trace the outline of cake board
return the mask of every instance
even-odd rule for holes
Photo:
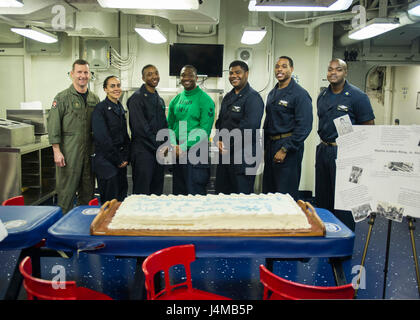
[[[108,201],[101,207],[100,211],[91,224],[90,229],[91,235],[128,236],[209,236],[232,237],[304,237],[325,236],[326,232],[325,226],[310,203],[299,200],[297,203],[307,217],[311,227],[310,229],[293,229],[275,230],[259,229],[237,230],[222,229],[214,230],[159,230],[137,229],[109,229],[108,226],[121,203],[114,199],[112,201]]]

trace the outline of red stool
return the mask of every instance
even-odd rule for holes
[[[147,298],[150,300],[231,300],[229,298],[193,288],[192,286],[190,265],[195,259],[195,248],[193,244],[170,247],[160,250],[148,256],[143,263],[142,268],[145,275],[145,284],[147,292]],[[186,281],[172,285],[169,276],[169,269],[176,265],[184,265],[186,276]],[[154,275],[161,271],[164,271],[165,281],[165,286],[160,292],[155,292],[154,281]]]
[[[269,271],[264,265],[260,265],[260,280],[264,287],[264,291],[263,300],[289,300],[312,299],[354,299],[354,289],[351,284],[334,287],[325,287],[306,285],[293,282],[282,278]]]
[[[105,294],[83,287],[77,287],[75,281],[55,282],[36,278],[32,276],[32,265],[30,257],[25,257],[20,264],[19,269],[24,279],[24,286],[27,293],[28,300],[34,300],[34,298],[41,300],[112,300],[112,298]]]
[[[88,205],[91,206],[95,206],[99,205],[99,202],[97,198],[93,198],[93,199],[89,201]]]
[[[20,196],[13,197],[3,201],[2,204],[4,206],[23,206],[24,204],[24,198],[21,194]]]

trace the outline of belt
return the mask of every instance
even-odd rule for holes
[[[273,141],[288,137],[292,136],[292,134],[290,131],[289,133],[285,133],[273,136],[269,136],[270,140],[274,140]]]
[[[337,143],[335,142],[325,142],[321,140],[321,143],[325,144],[323,145],[333,146],[337,146]]]

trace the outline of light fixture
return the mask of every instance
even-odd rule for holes
[[[415,1],[411,3],[410,3],[408,7],[408,13],[412,15],[419,16],[420,16],[420,1]]]
[[[267,32],[266,28],[264,27],[246,27],[243,34],[241,39],[241,43],[250,45],[257,44],[262,41],[262,40],[265,36]]]
[[[156,9],[179,10],[197,10],[199,7],[199,0],[97,0],[100,5],[105,8],[114,8],[137,9]]]
[[[54,43],[58,41],[58,40],[57,36],[51,33],[36,27],[28,27],[24,28],[11,28],[10,30],[23,36],[40,42],[47,43]]]
[[[345,10],[349,8],[353,1],[351,0],[342,0],[330,1],[326,0],[322,1],[304,1],[270,0],[266,1],[256,0],[250,0],[248,7],[249,11],[308,11],[336,11]]]
[[[364,25],[357,28],[349,32],[349,38],[356,40],[362,40],[374,37],[381,34],[385,33],[396,28],[400,26],[398,19],[390,18],[373,18]]]
[[[22,1],[23,0],[1,0],[0,3],[0,7],[12,8],[19,7],[23,7],[24,5]]]
[[[135,30],[142,38],[148,42],[152,43],[157,44],[165,43],[167,40],[164,34],[159,28],[157,25],[136,25]]]

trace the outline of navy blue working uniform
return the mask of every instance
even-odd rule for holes
[[[157,132],[162,129],[168,128],[165,112],[165,105],[164,101],[157,92],[153,93],[149,92],[144,84],[128,99],[127,104],[129,111],[129,123],[132,137],[131,156],[133,187],[133,194],[153,194],[160,195],[163,193],[164,175],[164,166],[158,163],[156,159],[156,151],[163,141],[156,141]]]
[[[346,115],[350,117],[352,124],[359,125],[367,121],[374,120],[374,115],[372,107],[368,97],[365,93],[358,88],[352,85],[346,80],[342,91],[338,94],[334,94],[331,89],[331,85],[319,94],[317,101],[317,110],[319,121],[318,134],[321,140],[316,150],[316,161],[315,194],[317,206],[328,210],[333,213],[350,228],[354,231],[354,221],[351,214],[341,211],[334,211],[335,184],[336,170],[337,146],[335,141],[338,136],[333,120],[339,117]]]
[[[222,164],[222,154],[219,155],[219,162],[216,173],[216,193],[222,193],[226,194],[235,193],[240,193],[249,194],[254,192],[255,174],[246,174],[245,167],[255,167],[255,172],[260,162],[252,163],[246,163],[245,158],[245,152],[253,159],[256,158],[257,147],[258,140],[256,132],[260,129],[262,116],[264,111],[264,103],[259,93],[256,91],[247,83],[243,89],[237,95],[234,88],[226,95],[222,101],[220,113],[215,125],[218,130],[226,129],[230,131],[234,129],[239,129],[242,134],[242,140],[241,144],[234,148],[234,141],[232,137],[230,140],[228,152],[230,152],[230,164]],[[246,128],[252,130],[252,141],[248,141],[251,145],[245,145],[244,136],[243,132]],[[241,154],[236,158],[241,159],[241,163],[234,164],[235,154]],[[227,147],[225,140],[224,142],[225,147]]]
[[[93,169],[96,174],[101,201],[103,203],[115,199],[122,201],[127,195],[128,188],[127,175],[127,167],[121,168],[117,168],[124,162],[129,162],[130,146],[130,139],[127,132],[127,125],[124,108],[119,101],[117,105],[107,98],[97,104],[92,114],[92,126],[95,150],[95,154],[93,158]]]
[[[310,133],[312,129],[313,114],[312,113],[312,101],[308,92],[304,89],[292,78],[287,87],[279,90],[277,85],[271,90],[267,98],[266,111],[266,117],[264,125],[265,163],[263,178],[263,193],[273,192],[288,193],[297,201],[298,191],[301,173],[301,165],[304,149],[304,141]],[[275,154],[282,148],[287,151],[284,161],[280,163],[274,161]]]

